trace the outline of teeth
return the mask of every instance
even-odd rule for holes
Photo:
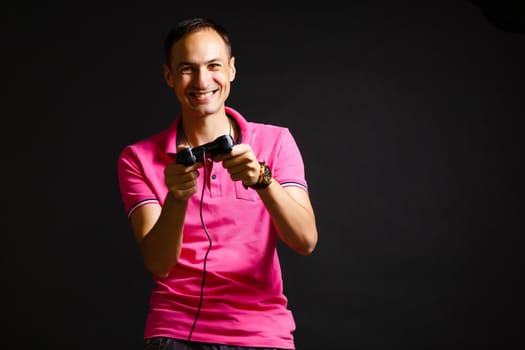
[[[209,92],[207,93],[200,94],[196,93],[195,94],[194,93],[195,97],[199,98],[203,98],[210,97],[213,93],[214,92]]]

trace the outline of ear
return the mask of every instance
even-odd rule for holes
[[[172,75],[172,73],[169,67],[165,64],[163,64],[163,73],[166,83],[170,88],[174,88],[175,84]]]
[[[231,82],[235,79],[236,73],[235,61],[235,57],[232,56],[230,59],[229,65],[230,69],[230,82]]]

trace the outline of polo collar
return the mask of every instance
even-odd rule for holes
[[[181,129],[179,127],[182,121],[182,115],[180,112],[174,120],[167,131],[165,150],[165,153],[169,155],[175,155],[176,153],[177,146],[180,142],[181,132],[180,134]],[[237,129],[238,136],[236,142],[234,143],[238,144],[242,143],[243,135],[246,135],[248,131],[247,130],[248,123],[246,119],[236,110],[230,107],[225,106],[225,111],[228,117],[233,120]]]

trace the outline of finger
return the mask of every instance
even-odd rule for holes
[[[186,188],[190,187],[196,183],[196,179],[200,176],[197,170],[192,170],[192,171],[180,173],[173,173],[167,172],[165,176],[165,183],[169,186],[179,186],[182,188]]]
[[[248,161],[243,163],[232,166],[227,169],[233,181],[241,181],[244,183],[252,183],[257,181],[259,176],[260,170],[260,166],[259,162],[252,161]]]
[[[177,189],[179,188],[174,189],[170,189],[170,192],[176,199],[181,200],[188,200],[191,196],[197,192],[197,187],[196,186],[186,189]]]

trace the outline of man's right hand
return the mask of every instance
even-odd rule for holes
[[[169,191],[176,200],[186,202],[198,190],[197,185],[197,181],[199,174],[198,169],[203,166],[202,162],[197,162],[190,166],[185,166],[174,162],[166,166],[164,171],[165,183]],[[178,146],[177,151],[179,151],[185,148],[185,146]]]

